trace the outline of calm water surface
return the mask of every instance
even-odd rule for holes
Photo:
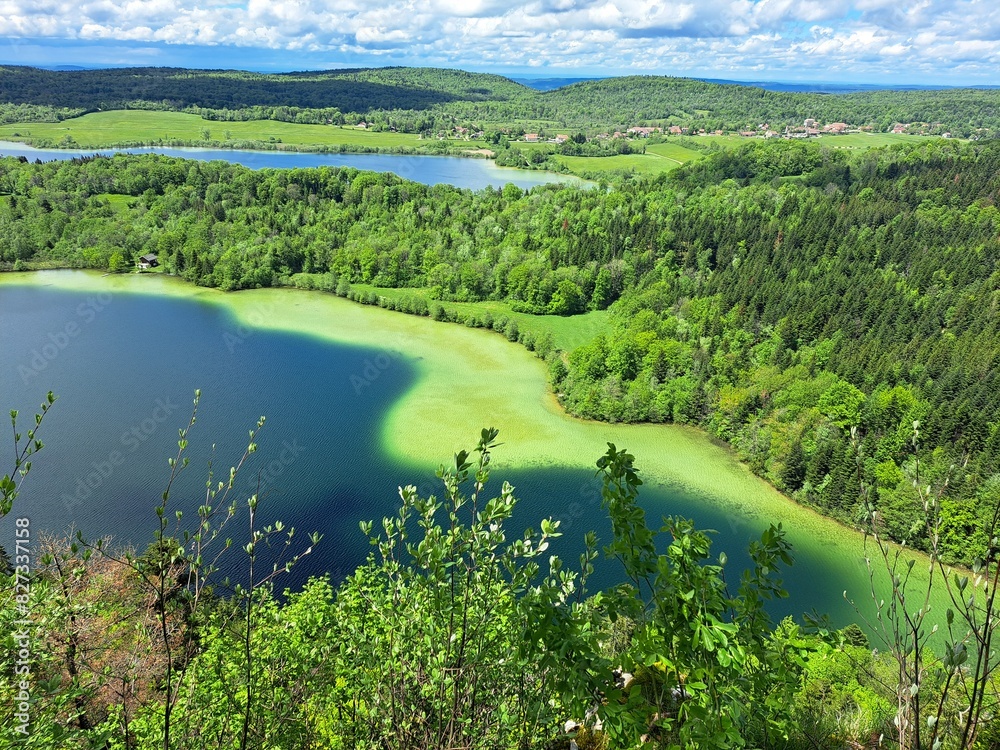
[[[316,554],[302,563],[284,583],[297,586],[309,575],[330,572],[338,579],[364,559],[370,548],[358,529],[358,522],[395,513],[399,485],[413,483],[426,494],[437,489],[433,466],[406,465],[384,454],[379,432],[389,408],[413,383],[418,362],[381,349],[332,344],[303,336],[242,327],[220,306],[189,300],[131,294],[90,294],[30,286],[0,286],[0,408],[17,408],[29,419],[48,389],[60,397],[43,427],[44,451],[38,456],[14,513],[0,521],[0,543],[11,545],[13,516],[30,516],[36,540],[44,529],[57,534],[76,527],[92,538],[106,534],[144,548],[156,526],[155,507],[170,475],[166,459],[176,453],[177,430],[188,421],[194,389],[203,394],[189,452],[191,463],[174,489],[175,506],[190,517],[201,503],[211,460],[219,477],[227,477],[259,415],[268,417],[258,450],[243,475],[240,498],[260,482],[268,514],[303,532],[320,531],[325,537]],[[562,516],[566,535],[552,547],[572,567],[579,556],[583,532],[595,528],[606,542],[609,530],[599,503],[599,485],[591,471],[560,468],[533,468],[529,470],[497,472],[492,485],[496,493],[503,478],[513,483],[521,500],[514,525],[520,530],[547,516]],[[701,499],[661,486],[643,488],[643,499],[654,519],[665,513],[693,516],[701,527],[717,529],[717,550],[726,549],[734,567],[746,561],[739,551],[767,525],[763,518],[728,517]],[[785,580],[794,595],[774,607],[775,614],[827,611],[843,624],[854,618],[840,596],[846,584],[803,550]],[[608,562],[599,570],[597,584],[616,582],[617,569]],[[379,388],[357,386],[377,375]],[[10,453],[5,436],[2,456]]]
[[[31,160],[39,159],[43,161],[64,160],[98,154],[127,153],[153,153],[176,157],[203,161],[222,160],[256,169],[268,168],[347,167],[380,172],[391,172],[406,179],[430,185],[442,183],[475,190],[512,183],[524,189],[549,183],[588,184],[578,178],[540,171],[534,172],[496,166],[491,160],[448,156],[415,156],[388,154],[331,154],[188,148],[153,147],[118,149],[83,150],[61,149],[38,149],[19,143],[0,141],[0,156],[26,157]]]

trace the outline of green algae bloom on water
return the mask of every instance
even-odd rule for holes
[[[535,524],[545,515],[563,519],[567,539],[599,526],[603,515],[594,487],[594,463],[611,442],[633,453],[644,480],[641,496],[652,523],[662,515],[689,515],[701,526],[718,530],[717,547],[731,557],[770,523],[783,523],[797,563],[783,578],[792,595],[783,608],[793,614],[814,608],[829,613],[838,626],[859,618],[840,595],[844,591],[861,606],[869,609],[870,594],[861,535],[792,502],[750,472],[725,448],[698,429],[672,425],[623,425],[585,421],[566,416],[547,387],[545,366],[525,349],[492,333],[356,304],[324,293],[268,288],[229,294],[193,286],[159,274],[103,276],[96,273],[63,271],[0,276],[0,288],[26,285],[67,292],[172,298],[205,304],[231,322],[221,336],[222,348],[237,348],[253,332],[289,333],[325,344],[358,348],[362,364],[330,387],[324,399],[372,399],[372,442],[381,459],[397,467],[392,481],[418,483],[457,450],[468,448],[483,426],[498,427],[503,445],[494,452],[494,480],[512,479],[526,507],[525,523]],[[344,511],[338,543],[356,548],[356,520],[382,516],[375,508]],[[524,497],[541,475],[549,476],[546,497]],[[389,380],[405,382],[387,403],[375,403]],[[198,384],[206,393],[225,384],[203,381]],[[556,551],[571,563],[576,557],[564,549]],[[402,381],[398,365],[413,373]],[[230,424],[225,427],[240,432],[244,424]],[[271,382],[266,388],[281,389],[282,382]],[[57,430],[58,411],[51,421]]]

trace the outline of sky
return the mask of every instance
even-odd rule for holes
[[[653,74],[756,80],[956,85],[1000,85],[1000,1],[987,0],[673,0],[301,0],[0,0],[0,63],[47,66],[62,65],[100,66],[151,65],[279,71],[389,65],[420,65],[542,77]]]

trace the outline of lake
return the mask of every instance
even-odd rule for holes
[[[65,160],[98,154],[127,153],[151,153],[203,161],[222,160],[256,169],[271,168],[346,167],[379,172],[391,172],[405,179],[430,185],[442,183],[475,190],[512,183],[523,189],[551,183],[581,185],[589,184],[576,177],[541,171],[530,171],[496,166],[492,160],[449,156],[418,156],[387,154],[322,154],[318,153],[158,147],[86,150],[64,149],[39,149],[19,143],[0,141],[0,156],[25,157],[32,161],[38,159],[42,161]]]
[[[322,532],[322,546],[284,581],[297,586],[307,575],[331,572],[338,579],[364,559],[369,549],[357,522],[395,513],[400,485],[415,484],[423,494],[438,490],[433,470],[461,448],[472,448],[484,425],[501,429],[491,483],[494,495],[505,478],[517,488],[516,527],[537,526],[542,517],[560,518],[565,535],[551,549],[573,567],[585,530],[596,529],[606,544],[608,535],[593,464],[610,441],[633,452],[645,483],[641,496],[653,523],[663,514],[681,514],[717,532],[716,550],[728,552],[733,582],[747,557],[740,551],[772,521],[782,521],[795,548],[796,565],[785,576],[791,597],[772,606],[774,614],[826,611],[841,625],[857,618],[841,592],[866,603],[868,587],[859,535],[789,501],[740,465],[729,452],[696,429],[658,425],[609,425],[565,417],[547,389],[543,364],[521,347],[491,333],[359,305],[319,292],[263,290],[226,294],[158,275],[102,276],[94,272],[60,271],[0,276],[0,408],[18,408],[28,420],[48,389],[60,397],[43,427],[44,444],[13,514],[0,522],[0,543],[11,545],[13,516],[30,516],[35,534],[78,528],[91,538],[107,534],[144,548],[155,526],[154,508],[169,476],[167,458],[176,453],[177,430],[188,421],[194,389],[204,393],[188,450],[192,462],[174,490],[177,506],[190,516],[202,500],[210,460],[218,477],[227,477],[259,415],[268,420],[240,490],[247,494],[259,479],[267,515],[305,532]],[[599,584],[617,581],[617,569],[609,561],[599,570]]]

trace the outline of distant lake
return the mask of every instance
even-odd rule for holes
[[[423,495],[441,492],[433,471],[459,448],[473,448],[481,426],[501,429],[488,495],[492,497],[507,479],[521,500],[508,538],[550,516],[561,520],[565,535],[550,550],[574,568],[585,530],[596,529],[605,545],[610,534],[593,465],[611,441],[635,454],[645,482],[640,495],[655,527],[663,514],[681,514],[716,532],[714,550],[728,552],[732,586],[746,561],[745,546],[773,521],[785,523],[797,563],[784,576],[792,597],[770,605],[775,615],[821,610],[843,625],[857,617],[840,595],[845,589],[862,604],[867,600],[867,577],[860,560],[860,536],[785,500],[698,431],[683,427],[592,423],[563,416],[545,389],[545,367],[522,348],[487,332],[362,306],[315,292],[260,290],[227,295],[158,276],[101,276],[95,273],[62,271],[0,276],[0,409],[20,408],[24,428],[49,388],[60,397],[41,430],[45,448],[37,458],[12,515],[0,521],[0,543],[11,548],[13,517],[30,516],[35,535],[77,528],[93,539],[106,533],[144,549],[156,524],[155,507],[169,475],[167,459],[177,452],[178,429],[188,422],[194,389],[204,393],[188,453],[192,462],[174,489],[174,504],[189,522],[203,498],[210,460],[217,479],[227,477],[259,415],[268,417],[257,451],[245,469],[236,499],[242,499],[260,483],[266,517],[325,535],[320,547],[282,585],[300,585],[306,576],[328,572],[338,579],[364,560],[370,549],[357,522],[396,513],[399,485],[415,484]],[[604,561],[594,582],[603,586],[618,580],[617,564]],[[231,534],[239,539],[246,515],[234,521]],[[0,439],[0,454],[9,454],[9,436]]]
[[[476,190],[512,183],[523,189],[551,183],[584,185],[588,183],[575,177],[540,171],[529,171],[496,166],[492,160],[449,156],[421,156],[386,154],[329,154],[297,152],[236,150],[197,148],[142,147],[118,149],[39,149],[19,143],[0,141],[0,156],[25,157],[32,161],[38,159],[42,161],[64,160],[97,154],[130,153],[136,154],[151,153],[203,161],[222,160],[256,169],[271,168],[346,167],[379,172],[391,172],[405,179],[429,185],[444,184]]]

